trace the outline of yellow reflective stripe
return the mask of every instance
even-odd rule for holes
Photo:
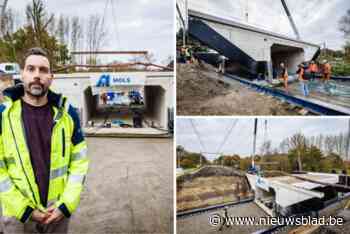
[[[15,164],[15,158],[11,157],[9,158],[5,158],[5,161],[7,165],[11,164]]]
[[[60,168],[55,169],[50,172],[50,180],[52,180],[58,177],[62,176],[66,174],[68,170],[68,166],[67,165]]]
[[[11,158],[5,158],[4,160],[0,160],[0,168],[6,168],[6,165],[15,164],[15,160],[12,156]]]
[[[80,152],[74,153],[72,154],[71,161],[75,161],[86,158],[87,156],[87,148],[83,148]]]
[[[83,183],[85,179],[85,175],[77,175],[71,174],[70,176],[69,174],[68,181],[68,182],[73,183],[81,183],[81,184]]]
[[[6,178],[6,179],[0,182],[0,192],[6,192],[10,190],[12,186],[12,183],[10,178]]]

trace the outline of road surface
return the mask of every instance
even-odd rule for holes
[[[91,160],[85,189],[83,193],[80,205],[77,211],[72,218],[69,233],[173,233],[173,146],[172,139],[138,139],[116,138],[87,138],[89,156]]]

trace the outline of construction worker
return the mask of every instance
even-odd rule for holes
[[[318,73],[318,68],[317,64],[313,61],[311,61],[309,65],[309,71],[311,74],[311,79],[312,81],[315,80],[316,76],[317,71]]]
[[[186,47],[184,46],[182,46],[180,51],[181,57],[183,63],[186,63]]]
[[[68,102],[67,98],[60,94],[55,93],[49,89],[53,79],[50,63],[46,52],[40,48],[31,48],[25,56],[21,76],[23,83],[14,86],[4,91],[5,101],[0,107],[0,196],[2,211],[3,233],[67,233],[69,218],[77,208],[88,168],[87,147],[82,131],[77,111]]]
[[[298,67],[299,68],[297,72],[298,76],[298,79],[300,83],[301,89],[302,92],[304,96],[309,96],[308,82],[305,78],[304,74],[305,70],[304,72],[304,66],[303,64],[299,64]]]
[[[332,67],[331,66],[327,60],[323,60],[323,63],[322,61],[323,66],[322,73],[323,73],[322,80],[324,82],[328,82],[330,79],[331,75],[331,71]]]
[[[288,72],[286,67],[284,63],[280,63],[280,79],[282,79],[284,84],[285,91],[288,93]]]
[[[220,73],[224,74],[225,72],[225,60],[226,60],[225,56],[221,55],[220,55],[218,59],[219,65],[218,73]]]

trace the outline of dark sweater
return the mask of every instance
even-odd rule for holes
[[[39,107],[32,106],[22,101],[22,116],[26,139],[33,169],[34,171],[36,182],[39,188],[40,198],[41,202],[45,207],[47,204],[48,190],[49,186],[50,174],[50,162],[51,140],[52,131],[53,123],[53,110],[49,104]]]

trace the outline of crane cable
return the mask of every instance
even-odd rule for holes
[[[196,136],[197,136],[200,146],[200,151],[203,152],[204,152],[205,148],[204,149],[204,145],[197,130],[195,126],[194,121],[193,119],[189,119],[192,127]]]
[[[238,119],[237,119],[233,121],[231,127],[227,132],[223,140],[223,141],[219,147],[217,152],[220,153],[228,138],[231,134],[232,131],[236,125],[238,121]]]

